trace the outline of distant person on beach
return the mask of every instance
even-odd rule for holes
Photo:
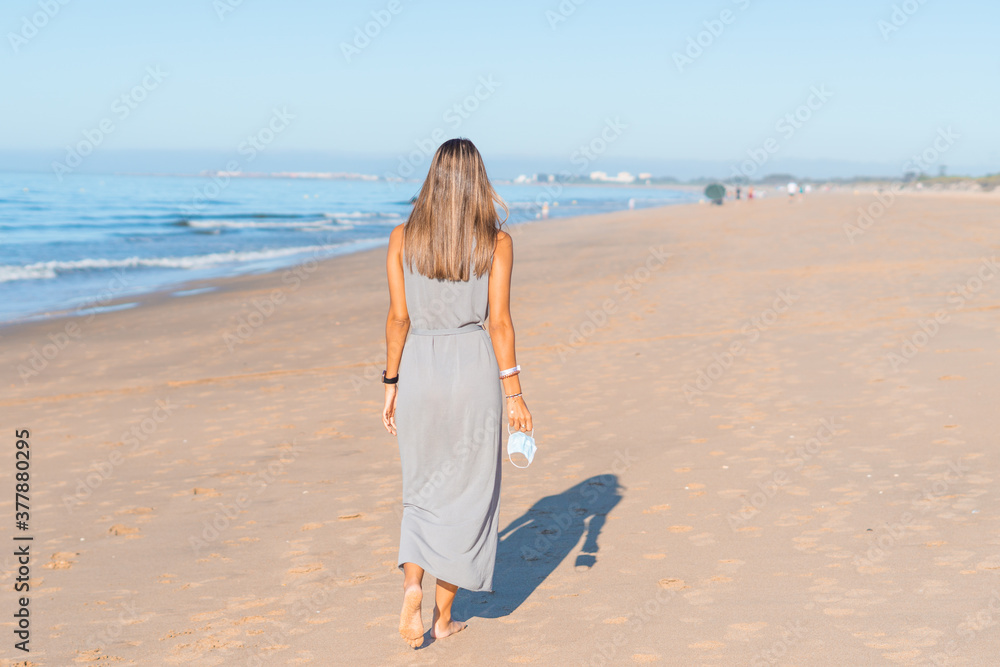
[[[530,433],[533,420],[521,393],[509,302],[513,255],[511,238],[504,230],[495,205],[508,209],[491,185],[478,149],[467,139],[451,139],[438,148],[408,221],[392,230],[386,259],[390,302],[386,326],[387,366],[383,374],[385,400],[382,421],[389,433],[397,436],[402,467],[403,507],[398,565],[404,575],[400,635],[414,649],[423,645],[422,578],[426,571],[436,578],[435,604],[430,636],[439,640],[467,627],[451,617],[452,604],[458,588],[492,592],[498,542],[501,447],[506,428]]]
[[[798,185],[794,182],[789,182],[787,188],[788,193],[790,202],[793,201],[798,191]]]
[[[749,186],[748,191],[747,197],[748,201],[753,200],[754,196],[754,190],[753,186]]]

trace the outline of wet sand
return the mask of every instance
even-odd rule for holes
[[[901,195],[868,223],[857,218],[877,200],[863,193],[678,206],[515,227],[514,317],[525,397],[534,414],[539,452],[527,471],[504,464],[500,550],[495,594],[459,592],[454,613],[469,629],[414,652],[397,635],[402,578],[396,567],[402,483],[395,440],[380,427],[385,295],[383,249],[271,274],[214,281],[215,291],[179,297],[152,295],[138,308],[0,329],[4,424],[10,449],[0,479],[11,490],[15,428],[31,430],[31,664],[363,665],[498,664],[841,665],[992,664],[1000,653],[1000,502],[995,491],[999,303],[1000,198]],[[12,648],[15,560],[10,548],[1,560],[7,638],[0,665],[26,659]],[[10,540],[15,509],[8,491],[0,535]],[[424,620],[430,622],[433,579],[425,579]]]

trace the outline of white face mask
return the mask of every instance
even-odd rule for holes
[[[525,468],[529,466],[532,461],[537,448],[533,436],[533,429],[530,435],[526,433],[519,431],[511,433],[509,425],[508,427],[509,437],[507,445],[508,457],[512,464],[519,468]],[[516,453],[526,457],[527,463],[523,466],[514,463],[512,456]]]

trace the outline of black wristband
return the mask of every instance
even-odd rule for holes
[[[383,370],[382,377],[382,382],[385,384],[393,384],[393,385],[397,383],[399,378],[398,373],[395,377],[391,378],[386,378],[386,372],[387,371]]]

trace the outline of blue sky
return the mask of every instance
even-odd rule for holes
[[[440,132],[471,137],[487,157],[551,171],[576,170],[578,150],[600,136],[608,119],[619,119],[626,128],[585,169],[647,168],[659,173],[674,163],[704,163],[709,170],[736,163],[774,138],[779,144],[764,171],[792,164],[872,166],[896,173],[907,158],[931,145],[939,129],[950,127],[959,137],[940,160],[952,172],[1000,171],[1000,52],[993,46],[1000,5],[984,1],[848,0],[834,4],[765,0],[721,0],[713,2],[506,1],[499,3],[416,0],[343,2],[239,0],[177,0],[159,3],[8,0],[0,14],[3,42],[0,46],[0,151],[40,151],[59,155],[107,118],[115,123],[97,150],[107,153],[141,149],[229,153],[268,123],[275,109],[287,109],[295,118],[267,149],[274,155],[297,152],[377,157],[388,165]],[[167,74],[124,119],[113,112],[114,101],[142,82],[150,66]],[[789,136],[776,129],[782,118],[807,103],[816,87],[830,93]],[[341,47],[373,20],[372,11],[391,18],[365,46],[346,58]],[[34,35],[23,26],[45,6],[54,14]],[[701,37],[702,52],[678,68],[675,56]],[[452,108],[467,100],[461,115]]]

